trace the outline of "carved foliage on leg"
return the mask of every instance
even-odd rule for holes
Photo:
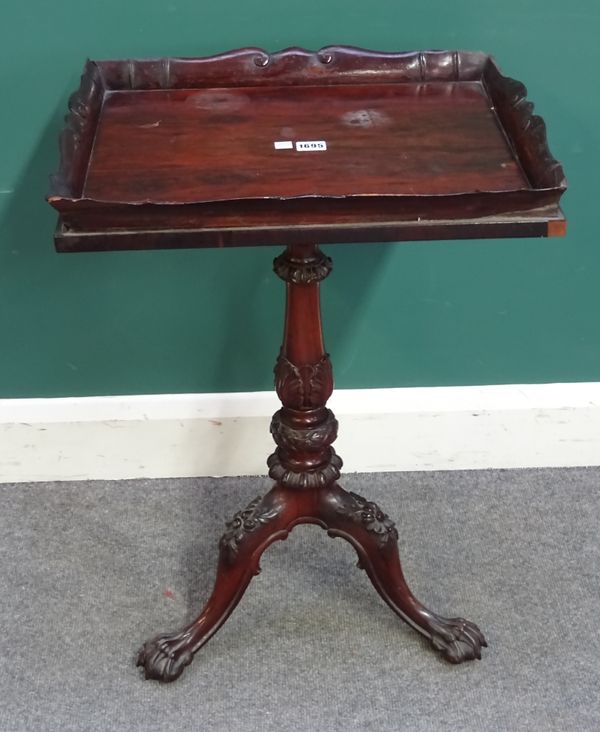
[[[379,507],[376,503],[367,500],[358,494],[350,492],[346,496],[346,500],[340,505],[336,509],[339,514],[342,514],[353,521],[362,525],[367,531],[373,535],[379,546],[383,548],[391,542],[394,543],[398,540],[398,533],[394,523]]]
[[[487,645],[483,634],[475,624],[461,618],[444,618],[431,611],[419,602],[412,593],[403,575],[397,545],[398,533],[392,521],[377,505],[354,493],[348,493],[335,485],[323,503],[323,516],[329,535],[345,537],[355,548],[359,557],[358,566],[366,571],[376,590],[397,615],[429,639],[434,649],[440,652],[445,659],[455,664],[481,658],[481,648]],[[376,540],[366,540],[365,531]],[[355,530],[348,521],[361,526]]]
[[[278,507],[258,496],[244,509],[237,512],[231,520],[226,523],[226,530],[220,541],[220,547],[223,557],[230,562],[235,560],[242,546],[247,539],[262,526],[267,524],[276,518],[279,514]]]
[[[195,652],[211,637],[227,618],[243,594],[253,574],[257,573],[260,553],[279,528],[277,522],[285,508],[284,504],[272,491],[263,498],[257,497],[244,509],[236,513],[226,525],[226,530],[220,542],[220,559],[213,593],[198,618],[180,632],[161,635],[145,643],[138,655],[137,666],[144,666],[145,678],[168,682],[176,680],[192,660]]]

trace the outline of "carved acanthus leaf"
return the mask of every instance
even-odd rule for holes
[[[292,257],[287,250],[274,259],[273,266],[274,271],[282,280],[296,284],[306,285],[322,281],[328,276],[332,269],[332,262],[331,258],[324,255],[322,251],[317,250],[315,256],[299,259]]]
[[[310,364],[299,366],[295,365],[284,356],[280,354],[274,370],[276,392],[285,406],[295,409],[317,408],[325,404],[333,390],[333,377],[331,363],[327,353],[315,364]]]
[[[288,488],[299,489],[307,489],[322,488],[327,486],[340,477],[340,470],[343,464],[341,459],[335,452],[333,448],[329,448],[330,452],[330,458],[328,463],[318,469],[299,472],[290,469],[282,463],[278,449],[268,458],[267,463],[269,470],[269,476],[278,483]]]

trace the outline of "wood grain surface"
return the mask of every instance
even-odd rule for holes
[[[526,188],[529,184],[507,142],[481,82],[442,82],[414,85],[404,84],[288,87],[134,92],[112,92],[104,103],[83,196],[98,201],[126,202],[181,203],[250,198],[275,198],[310,196],[335,197],[357,195],[434,195],[481,191],[500,191]],[[325,150],[274,149],[275,141],[325,141]]]
[[[314,52],[292,48],[273,54],[252,47],[207,58],[91,61],[85,67],[80,88],[71,98],[66,126],[61,137],[61,164],[47,200],[61,213],[55,241],[60,251],[250,245],[310,241],[318,243],[501,236],[548,236],[551,221],[553,236],[565,230],[559,200],[566,187],[563,170],[548,149],[544,121],[534,114],[522,83],[502,76],[492,58],[482,53],[451,51],[388,53],[333,46]],[[318,143],[317,149],[300,150],[301,142]]]

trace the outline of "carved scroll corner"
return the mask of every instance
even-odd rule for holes
[[[257,49],[253,57],[253,61],[254,65],[260,68],[263,68],[269,65],[271,61],[271,55],[266,51],[262,49]]]
[[[323,47],[316,52],[316,56],[319,62],[325,65],[329,65],[333,63],[334,59],[334,52],[333,47]]]
[[[68,102],[68,112],[64,118],[64,125],[59,137],[59,149],[60,157],[58,170],[50,175],[49,181],[50,186],[47,198],[58,197],[69,197],[75,195],[74,187],[78,160],[82,153],[82,143],[90,126],[95,124],[95,120],[100,108],[105,89],[104,81],[98,63],[88,59],[84,67],[79,86],[70,96]]]
[[[527,157],[536,161],[543,187],[548,188],[554,188],[563,191],[567,189],[567,182],[562,164],[552,155],[549,146],[546,123],[540,115],[535,113],[535,105],[528,97],[527,87],[520,81],[503,74],[494,59],[490,57],[486,71],[488,76],[483,79],[491,77],[491,95],[493,100],[497,94],[501,103],[496,105],[499,115],[508,113],[513,129],[508,131],[522,140],[522,144],[527,145],[528,149]]]

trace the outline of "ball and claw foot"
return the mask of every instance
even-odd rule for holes
[[[482,633],[475,624],[462,618],[440,619],[432,622],[430,627],[431,635],[431,643],[434,648],[439,651],[445,659],[454,664],[476,659],[481,660],[481,647],[487,647],[487,643]]]
[[[193,658],[193,654],[188,648],[187,644],[182,643],[182,636],[168,636],[164,635],[156,638],[145,643],[138,653],[136,665],[144,668],[145,678],[157,680],[163,682],[172,682],[179,678],[186,666],[190,664]]]

